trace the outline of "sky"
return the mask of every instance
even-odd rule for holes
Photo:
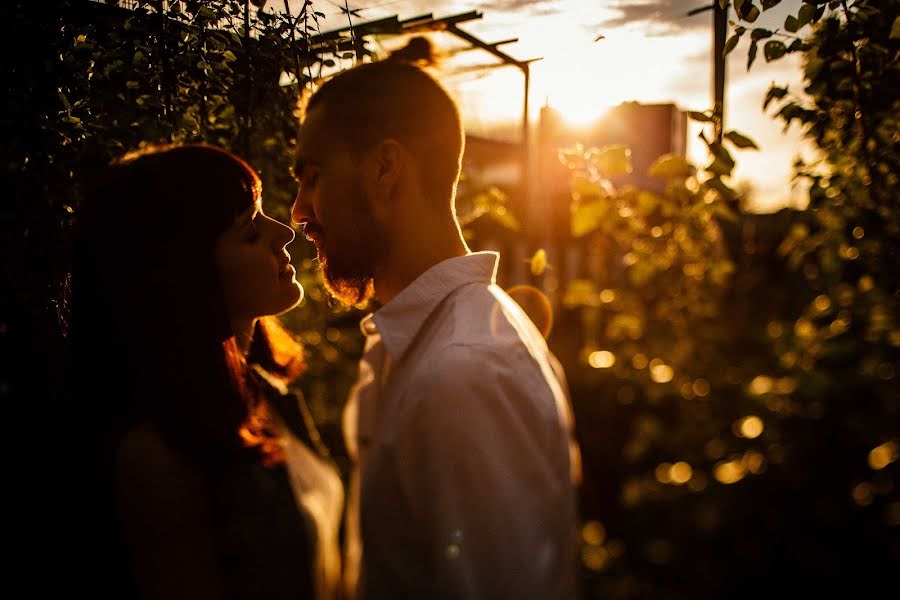
[[[489,42],[518,38],[518,42],[502,46],[502,50],[517,59],[543,58],[532,65],[530,121],[536,125],[539,108],[548,103],[572,123],[586,125],[601,117],[606,108],[625,101],[648,103],[672,102],[684,110],[707,110],[711,105],[711,12],[688,17],[688,12],[709,2],[703,0],[348,0],[354,24],[395,15],[402,20],[430,12],[437,18],[474,10],[484,13],[482,18],[461,24],[461,28]],[[751,209],[766,213],[786,206],[803,207],[803,190],[792,185],[792,165],[798,153],[809,154],[796,127],[785,133],[782,125],[763,113],[762,100],[771,82],[802,90],[800,64],[792,55],[767,65],[761,53],[751,71],[746,70],[746,39],[729,56],[726,84],[726,130],[736,129],[754,139],[763,151],[735,151],[738,165],[732,182],[750,181],[754,191]],[[466,45],[447,34],[433,34],[432,41],[449,58],[439,77],[458,101],[468,131],[511,139],[518,133],[522,107],[523,77],[517,68],[492,66],[499,61],[483,51],[460,52]],[[320,26],[323,31],[347,26],[347,15],[339,10],[345,0],[314,0],[314,8],[326,15]],[[789,12],[795,14],[801,0],[787,0],[763,14],[755,25],[772,28],[780,26]],[[687,154],[696,165],[706,162],[705,147],[696,137],[700,126],[691,126]],[[376,39],[376,48],[388,50],[404,43],[404,39]],[[302,0],[290,0],[296,11]]]

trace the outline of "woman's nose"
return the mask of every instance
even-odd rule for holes
[[[295,238],[296,234],[293,228],[279,221],[275,221],[274,225],[276,229],[276,234],[275,238],[277,247],[282,248],[292,242]]]

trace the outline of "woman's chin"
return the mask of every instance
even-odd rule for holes
[[[304,289],[300,283],[296,281],[293,277],[291,280],[290,287],[292,291],[289,295],[290,301],[285,309],[280,312],[285,312],[294,308],[302,302],[304,298]]]

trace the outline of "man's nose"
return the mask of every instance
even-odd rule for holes
[[[313,216],[310,205],[306,198],[307,194],[303,192],[305,191],[301,185],[295,198],[291,213],[292,221],[296,224],[301,224],[312,219]]]

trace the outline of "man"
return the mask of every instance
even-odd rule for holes
[[[344,421],[346,441],[355,463],[348,510],[345,578],[349,594],[366,600],[404,598],[565,599],[575,597],[576,519],[574,485],[577,462],[565,381],[542,336],[517,304],[494,283],[498,255],[469,252],[455,216],[454,200],[464,136],[456,104],[433,78],[414,65],[391,59],[356,67],[329,80],[308,101],[300,134],[295,174],[301,184],[291,215],[315,244],[329,291],[347,304],[359,304],[374,295],[383,307],[361,322],[366,341],[358,382],[350,394]]]

